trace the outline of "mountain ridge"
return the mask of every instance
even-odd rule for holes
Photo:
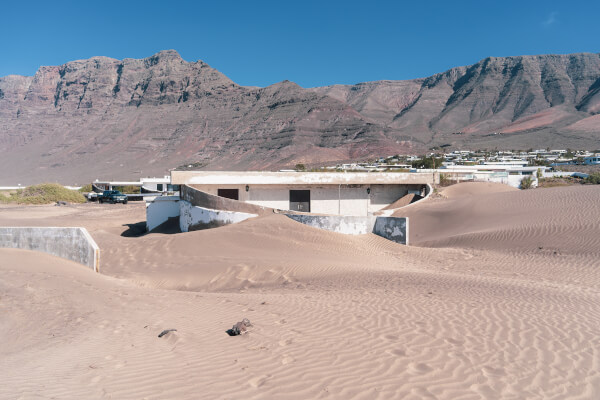
[[[391,154],[422,152],[436,146],[507,149],[533,147],[599,147],[600,121],[595,117],[600,111],[600,55],[596,53],[500,57],[489,57],[469,66],[455,67],[429,77],[398,81],[386,80],[305,89],[288,80],[263,87],[240,86],[202,61],[187,62],[174,50],[165,50],[144,59],[98,57],[39,68],[33,77],[11,75],[0,78],[0,171],[0,184],[35,183],[45,179],[67,183],[81,183],[98,178],[134,179],[140,175],[161,175],[180,165],[199,162],[211,169],[276,169],[300,163],[319,164]]]

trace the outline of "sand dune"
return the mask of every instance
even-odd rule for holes
[[[512,192],[514,193],[519,192],[519,189],[500,183],[488,182],[463,182],[465,183],[455,184],[442,189],[440,192],[441,197],[446,198],[456,198],[469,197],[479,195],[486,195],[498,193]]]
[[[441,197],[409,207],[414,246],[400,246],[374,235],[348,236],[316,230],[275,214],[212,230],[170,235],[157,233],[134,237],[122,237],[135,233],[144,211],[140,205],[85,205],[69,207],[1,208],[0,225],[85,225],[102,248],[102,276],[81,266],[49,255],[13,249],[0,249],[0,376],[0,398],[78,398],[159,399],[165,398],[334,399],[595,399],[600,397],[600,260],[597,243],[600,232],[597,188],[589,187],[504,191],[505,187],[466,184],[446,188]],[[246,316],[254,325],[246,336],[230,337],[224,331]],[[178,329],[158,339],[162,329]]]
[[[482,248],[505,251],[529,251],[541,248],[563,253],[600,255],[600,191],[598,186],[569,187],[542,189],[523,191],[498,191],[495,187],[491,187],[491,193],[485,193],[485,188],[472,183],[451,186],[441,193],[447,200],[426,202],[407,209],[404,215],[411,218],[411,243],[422,246],[441,247]]]

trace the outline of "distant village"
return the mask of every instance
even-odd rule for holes
[[[504,183],[518,188],[535,187],[539,185],[541,179],[571,178],[578,179],[590,179],[590,173],[576,171],[577,166],[595,166],[599,168],[593,172],[600,172],[600,150],[589,151],[585,150],[574,151],[567,149],[532,149],[525,151],[482,151],[458,150],[446,153],[439,153],[431,152],[425,155],[397,155],[377,158],[372,161],[340,164],[313,169],[315,171],[362,172],[421,172],[428,171],[439,174],[440,182],[477,181],[486,181]],[[304,165],[298,164],[295,170],[304,170]],[[560,168],[567,166],[575,166],[575,168]]]
[[[461,150],[441,154],[432,152],[425,155],[397,155],[378,158],[370,162],[339,164],[335,166],[327,166],[322,168],[329,170],[366,171],[376,171],[380,172],[398,170],[404,170],[428,168],[429,169],[459,166],[475,166],[485,164],[504,165],[511,166],[515,165],[526,166],[541,166],[552,167],[566,165],[600,165],[600,150],[592,152],[584,150],[573,151],[561,149],[554,150],[544,149],[532,150],[525,151],[497,151],[493,152]]]

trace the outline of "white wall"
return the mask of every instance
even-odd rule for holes
[[[168,220],[168,218],[175,217],[180,215],[179,196],[160,196],[162,197],[157,197],[151,202],[146,202],[146,226],[148,231],[152,230]]]
[[[409,187],[402,185],[371,185],[370,204],[369,208],[369,212],[374,212],[378,211],[399,199],[409,193]]]
[[[535,173],[532,175],[509,175],[507,184],[511,186],[516,188],[520,188],[522,179],[528,176],[532,178],[533,179],[532,186],[533,187],[537,187],[538,185],[538,179]]]
[[[194,206],[186,201],[182,200],[179,202],[180,210],[180,228],[182,232],[187,232],[191,229],[194,230],[194,227],[203,226],[210,227],[212,226],[206,226],[213,224],[213,227],[241,222],[249,218],[256,217],[256,214],[217,210],[213,210],[201,207]]]
[[[0,247],[13,248],[18,248],[43,252],[67,259],[87,266],[97,272],[99,272],[100,255],[100,249],[86,229],[79,227],[0,227]]]

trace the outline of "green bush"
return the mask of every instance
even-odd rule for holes
[[[585,180],[586,183],[595,184],[600,184],[600,173],[591,173],[593,174],[589,174],[589,175]]]
[[[520,187],[522,189],[529,189],[533,187],[533,178],[530,176],[526,176],[521,180]]]
[[[128,185],[126,186],[115,186],[114,185],[113,190],[117,190],[124,194],[136,194],[141,192],[141,187],[133,185]]]
[[[427,169],[433,169],[438,168],[442,165],[443,159],[444,158],[437,158],[428,157],[415,161],[414,160],[411,164],[412,168]]]
[[[86,198],[82,194],[77,191],[68,189],[56,183],[45,183],[20,189],[13,193],[10,193],[9,197],[0,194],[0,202],[5,203],[30,204],[49,204],[61,201],[72,203],[82,203],[86,202]]]
[[[88,184],[83,186],[77,190],[82,193],[88,193],[93,191],[92,186],[92,184]]]

